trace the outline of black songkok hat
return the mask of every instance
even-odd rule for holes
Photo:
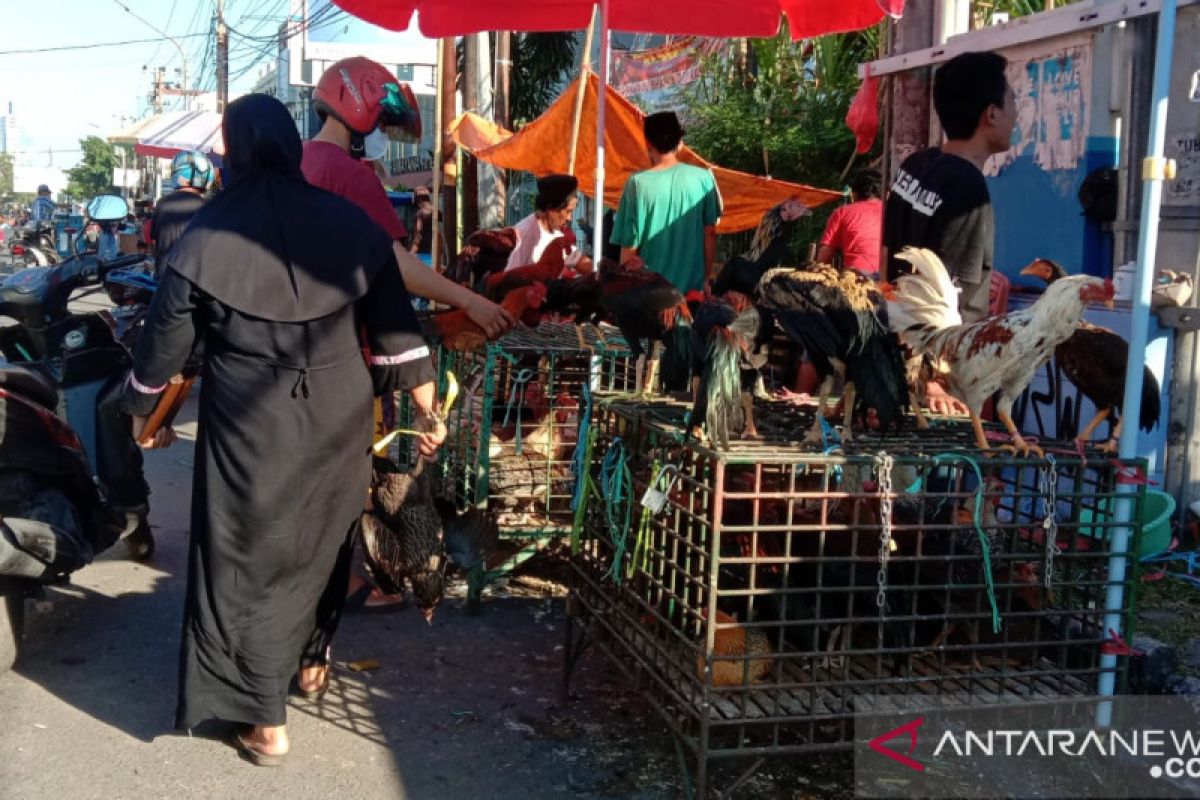
[[[578,188],[578,181],[573,175],[559,174],[550,174],[538,179],[537,184],[538,193],[535,203],[536,208],[542,211],[562,208]]]

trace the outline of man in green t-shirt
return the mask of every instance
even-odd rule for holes
[[[668,279],[682,292],[704,289],[711,279],[716,246],[715,226],[721,214],[721,202],[714,178],[709,170],[678,162],[677,156],[684,132],[674,112],[663,112],[646,116],[643,127],[651,168],[631,175],[624,188],[614,222],[612,243],[620,246],[622,264],[635,254],[642,258],[648,268]]]

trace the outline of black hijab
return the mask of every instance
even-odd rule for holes
[[[294,123],[283,104],[268,95],[252,94],[232,102],[225,111],[223,122],[227,187],[198,211],[184,235],[166,258],[167,265],[223,304],[251,316],[278,322],[301,322],[323,317],[362,297],[379,270],[387,266],[397,269],[388,237],[361,209],[333,194],[307,184],[301,171],[302,145]]]

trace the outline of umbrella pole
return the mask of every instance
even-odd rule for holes
[[[598,264],[603,251],[603,217],[604,211],[606,100],[608,83],[610,23],[609,12],[609,0],[599,0],[600,38],[599,90],[597,101],[595,190],[593,208],[593,258]]]
[[[435,130],[431,200],[433,208],[430,230],[428,234],[431,238],[431,252],[432,268],[438,273],[442,272],[441,250],[440,200],[443,176],[442,158],[443,154],[443,135],[444,123],[442,101],[442,94],[444,86],[442,65],[444,56],[444,49],[439,41],[437,51],[435,73]]]
[[[1167,166],[1164,151],[1177,6],[1176,0],[1163,0],[1158,16],[1147,155],[1142,164],[1143,178],[1141,216],[1138,232],[1137,270],[1132,301],[1132,316],[1122,418],[1130,421],[1121,431],[1118,452],[1120,459],[1136,458],[1144,368],[1150,318],[1150,299],[1155,276],[1154,263],[1157,250],[1163,184],[1166,178]],[[1125,552],[1134,531],[1135,499],[1116,504],[1116,525],[1112,530],[1111,551],[1103,635],[1115,637],[1121,635],[1124,584],[1127,567]],[[1117,655],[1105,653],[1101,655],[1098,695],[1113,696],[1116,686]],[[1097,707],[1097,725],[1108,726],[1111,716],[1111,704],[1103,703]],[[1119,483],[1118,492],[1136,497],[1137,487]]]
[[[582,118],[582,113],[591,61],[590,59],[595,27],[595,15],[594,13],[586,29],[583,49],[581,55],[581,63],[572,126],[572,132],[567,173],[574,175],[578,148],[578,141]]]

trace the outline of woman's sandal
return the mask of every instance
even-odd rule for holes
[[[406,606],[404,595],[386,595],[378,592],[374,586],[365,582],[360,588],[346,598],[344,608],[347,613],[384,613],[394,611]],[[381,601],[377,598],[386,598]]]
[[[303,699],[314,701],[318,701],[322,699],[327,692],[330,686],[332,670],[331,665],[326,665],[324,677],[320,685],[316,689],[308,690],[301,687],[297,678],[296,687],[296,694]]]
[[[239,733],[235,738],[235,746],[240,756],[257,766],[264,767],[280,767],[284,762],[288,754],[271,754],[261,751],[252,743],[247,740]]]

